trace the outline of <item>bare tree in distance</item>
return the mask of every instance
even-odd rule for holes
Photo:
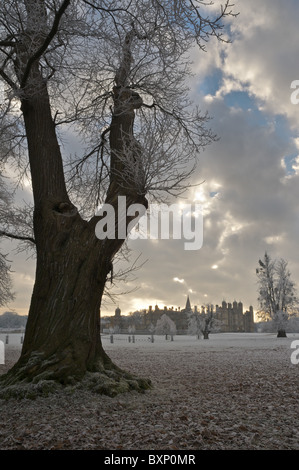
[[[288,319],[290,315],[294,314],[298,307],[298,300],[295,285],[291,278],[291,274],[288,268],[288,262],[283,259],[271,259],[270,255],[266,252],[263,259],[259,261],[259,266],[256,270],[259,286],[259,295],[258,300],[260,304],[260,309],[258,313],[259,317],[263,319],[271,319],[276,327],[278,337],[286,337],[286,328]]]
[[[7,258],[4,254],[0,252],[0,307],[5,306],[14,299],[14,295],[12,291],[12,284],[10,274],[10,267]],[[3,216],[3,213],[10,204],[10,198],[9,193],[5,190],[3,180],[0,173],[0,220]]]
[[[7,260],[7,256],[1,253],[0,254],[0,307],[7,305],[14,299],[14,295],[12,291],[12,283],[10,275],[10,270],[9,261]]]
[[[171,339],[176,333],[176,327],[175,323],[167,314],[163,314],[157,321],[155,329],[155,333],[159,335],[165,335],[165,336],[166,341],[168,339],[168,335],[171,335]]]
[[[220,330],[222,322],[215,317],[214,311],[212,305],[202,306],[202,312],[198,311],[191,312],[188,316],[188,333],[196,335],[199,340],[202,334],[204,339],[209,339],[209,334],[212,332],[216,332]]]
[[[100,240],[94,235],[99,216],[94,214],[98,203],[105,202],[117,209],[118,196],[125,196],[127,207],[135,202],[147,206],[149,197],[176,196],[185,191],[196,166],[199,152],[216,139],[206,125],[209,118],[190,102],[185,84],[190,72],[188,50],[196,44],[203,50],[211,36],[226,42],[222,20],[234,15],[231,2],[227,0],[218,12],[204,1],[128,0],[121,2],[110,0],[8,0],[0,6],[0,77],[5,86],[0,133],[3,143],[0,154],[2,164],[20,180],[31,181],[33,197],[33,233],[26,221],[6,215],[0,234],[33,244],[36,252],[36,274],[21,357],[14,367],[1,380],[6,387],[22,384],[25,391],[31,382],[67,384],[84,383],[101,393],[113,394],[133,388],[142,389],[149,386],[148,381],[134,378],[114,365],[103,349],[101,341],[99,312],[107,279],[112,277],[114,259],[125,242],[120,238]],[[79,155],[65,150],[64,139],[77,139]]]

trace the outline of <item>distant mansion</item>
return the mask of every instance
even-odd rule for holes
[[[103,328],[112,327],[121,330],[126,329],[130,327],[134,327],[136,331],[150,331],[151,327],[156,325],[158,319],[164,314],[168,316],[174,321],[178,333],[186,333],[188,329],[188,318],[194,313],[203,314],[212,313],[215,318],[220,321],[220,332],[254,332],[254,315],[252,305],[247,311],[243,312],[243,306],[242,302],[238,302],[228,303],[224,300],[221,306],[217,305],[202,306],[199,310],[197,306],[191,307],[189,295],[184,309],[177,308],[177,309],[165,307],[161,310],[156,304],[155,309],[151,306],[147,309],[134,312],[129,315],[121,315],[121,311],[119,307],[115,310],[115,315],[111,317],[105,317],[102,319],[103,323]]]
[[[223,300],[221,308],[216,304],[215,313],[215,317],[222,322],[221,332],[254,332],[254,316],[253,307],[251,306],[243,313],[243,306],[242,302],[238,302],[228,303]]]

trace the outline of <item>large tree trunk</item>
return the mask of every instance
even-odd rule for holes
[[[21,382],[27,386],[31,383],[57,383],[62,384],[85,383],[100,392],[112,395],[133,388],[140,390],[150,387],[148,381],[135,378],[115,366],[103,350],[100,335],[100,306],[107,276],[111,270],[114,255],[121,247],[123,240],[98,240],[95,235],[96,216],[88,222],[82,219],[69,199],[65,185],[62,160],[51,112],[46,86],[40,77],[40,88],[35,87],[34,92],[27,94],[22,102],[22,106],[27,136],[35,207],[34,216],[34,229],[37,255],[36,276],[22,351],[20,359],[1,381],[8,386]],[[144,196],[134,192],[133,181],[123,189],[120,178],[122,171],[121,164],[117,163],[117,153],[122,151],[124,130],[127,137],[132,133],[134,117],[134,112],[132,107],[128,112],[115,113],[112,119],[111,130],[111,149],[113,169],[117,168],[117,173],[111,175],[111,182],[106,201],[116,207],[118,195],[127,195],[127,205],[133,202],[146,202]],[[34,70],[36,85],[38,76],[38,68]]]
[[[8,385],[20,383],[53,381],[63,385],[81,383],[99,392],[111,395],[134,388],[141,389],[148,387],[148,382],[134,378],[114,365],[104,351],[101,343],[99,310],[107,275],[111,268],[111,264],[104,248],[104,243],[99,242],[86,224],[72,221],[69,225],[69,232],[65,231],[47,237],[47,248],[42,255],[38,255],[36,278],[21,356],[17,363],[6,376],[4,383]],[[61,215],[53,215],[58,219]]]
[[[279,329],[277,333],[277,337],[287,337],[286,332],[284,329]]]

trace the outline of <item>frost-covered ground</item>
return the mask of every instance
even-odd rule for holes
[[[299,340],[299,334],[288,334],[288,338],[278,338],[274,335],[261,333],[239,334],[211,334],[209,341],[189,336],[175,336],[173,342],[157,336],[152,344],[146,336],[135,336],[135,343],[128,341],[128,336],[114,336],[114,343],[110,342],[109,335],[103,337],[103,346],[115,363],[138,375],[152,379],[153,389],[143,394],[133,392],[112,398],[79,392],[72,395],[64,393],[34,400],[21,400],[0,401],[1,416],[0,449],[45,449],[172,450],[299,450],[299,364],[292,364],[291,355],[295,350],[291,348],[292,341]],[[9,344],[5,346],[6,364],[0,366],[0,374],[11,366],[20,353],[20,336],[10,337]],[[0,335],[2,341],[6,336]]]

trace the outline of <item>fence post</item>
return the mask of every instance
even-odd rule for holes
[[[9,335],[6,335],[6,344],[9,344]]]
[[[0,364],[5,364],[5,347],[4,342],[0,340]]]
[[[110,343],[113,343],[113,334],[111,334],[110,337]]]
[[[151,342],[154,343],[154,335],[152,333],[151,338]]]
[[[135,337],[136,336],[132,335],[132,342],[135,343]]]

